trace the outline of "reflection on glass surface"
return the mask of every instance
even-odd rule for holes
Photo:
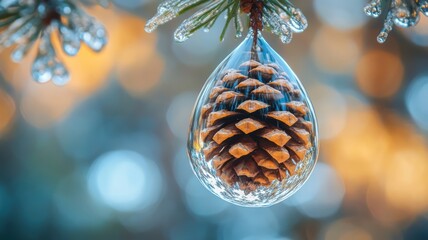
[[[254,207],[269,206],[285,199],[299,189],[309,176],[316,162],[318,151],[317,125],[311,103],[301,83],[287,64],[268,44],[260,35],[255,43],[254,34],[249,34],[242,44],[221,63],[209,78],[198,98],[193,115],[189,134],[188,149],[194,171],[203,184],[216,195],[237,205]]]

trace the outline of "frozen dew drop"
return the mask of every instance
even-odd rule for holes
[[[158,13],[163,13],[169,11],[173,11],[171,10],[175,7],[174,5],[174,1],[168,0],[170,1],[165,1],[158,5],[157,9]]]
[[[191,5],[200,1],[201,0],[196,0],[180,1],[168,0],[170,1],[165,1],[161,3],[158,7],[156,15],[150,19],[147,23],[145,27],[145,31],[150,33],[157,29],[158,27],[159,26],[165,23],[170,21],[176,17],[178,16],[178,12],[179,12],[183,9]]]
[[[385,43],[387,39],[389,34],[388,33],[387,31],[383,30],[382,30],[377,37],[377,41],[380,43]]]
[[[240,17],[240,13],[239,10],[236,14],[235,19],[235,27],[236,31],[235,33],[235,37],[238,38],[242,37],[244,26],[243,28],[243,24],[242,21]]]
[[[185,28],[179,28],[175,31],[174,35],[174,39],[179,42],[183,42],[187,40],[188,40],[191,35]]]
[[[40,83],[44,83],[49,81],[52,79],[53,73],[51,68],[48,63],[50,60],[49,56],[38,56],[35,60],[32,67],[32,76],[34,80]]]
[[[417,3],[418,6],[421,12],[426,16],[428,16],[428,0],[418,0]]]
[[[12,60],[17,63],[21,61],[24,57],[25,47],[25,45],[20,45],[12,52],[11,56]]]
[[[64,85],[69,82],[70,78],[69,74],[67,70],[63,64],[53,55],[42,55],[37,57],[33,64],[32,69],[32,75],[35,80],[40,83],[44,83],[51,80],[56,85],[60,86]]]
[[[70,21],[70,26],[73,26],[73,30],[85,44],[93,50],[97,52],[102,50],[107,43],[107,33],[104,26],[98,22],[93,18],[89,16],[85,13],[81,11],[73,11],[69,17]],[[77,47],[77,43],[72,45],[75,45],[73,46]]]
[[[289,22],[288,22],[291,29],[295,32],[302,32],[307,28],[308,24],[306,17],[303,14],[300,9],[294,8],[290,8],[291,14],[292,14],[290,17]]]
[[[287,44],[291,42],[292,38],[292,33],[290,27],[287,25],[282,25],[281,28],[281,33],[280,38],[283,43]]]
[[[52,81],[55,85],[62,86],[68,83],[70,79],[69,73],[67,70],[61,62],[57,62],[53,68],[53,72]]]
[[[43,32],[39,42],[38,51],[36,58],[32,66],[32,74],[33,78],[36,82],[43,83],[50,81],[53,77],[55,73],[54,72],[54,68],[58,62],[55,51],[53,47],[51,42],[50,35],[52,31],[52,27],[47,27]]]
[[[63,25],[62,24],[59,28],[60,38],[62,45],[63,50],[67,55],[71,56],[75,56],[78,52],[80,49],[80,41],[78,33],[67,27]]]
[[[102,25],[98,23],[92,23],[92,24],[88,26],[82,34],[81,38],[89,47],[95,51],[100,51],[105,46],[107,42],[107,38],[106,31],[103,25]]]
[[[179,42],[183,42],[187,40],[197,29],[199,25],[208,25],[208,28],[210,28],[214,22],[212,19],[218,12],[218,6],[223,2],[220,0],[215,0],[210,3],[203,9],[195,13],[190,17],[184,21],[180,25],[175,32],[174,35],[175,40]]]
[[[419,21],[419,15],[416,9],[412,9],[408,6],[406,4],[402,3],[394,8],[392,13],[393,15],[393,21],[396,25],[400,27],[407,28],[416,25]]]
[[[146,23],[145,30],[146,32],[150,33],[157,29],[159,25],[161,25],[171,20],[177,16],[173,9],[171,1],[167,1],[162,3],[158,6],[158,7],[156,15],[147,21],[149,22]]]
[[[280,38],[281,42],[285,44],[289,44],[291,42],[292,38],[292,37],[285,35],[281,35]]]
[[[211,28],[212,28],[216,21],[216,19],[211,20],[204,28],[203,31],[205,32],[209,32]]]
[[[80,40],[77,44],[77,42],[67,41],[63,41],[63,49],[66,54],[70,56],[74,56],[78,53],[80,46]]]
[[[156,20],[154,16],[153,18],[152,18],[146,23],[145,27],[145,31],[149,33],[154,32],[152,31],[156,30],[159,25]]]
[[[389,35],[389,32],[391,32],[393,28],[394,20],[393,22],[394,15],[390,12],[389,12],[384,22],[384,26],[380,33],[378,34],[377,39],[378,43],[385,43]]]
[[[372,0],[366,7],[365,5],[364,11],[366,14],[367,15],[376,18],[380,16],[382,12],[381,1],[379,0]]]

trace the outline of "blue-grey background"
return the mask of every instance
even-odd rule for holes
[[[109,44],[100,55],[93,53],[86,47],[74,58],[61,56],[72,73],[72,81],[65,87],[33,83],[29,71],[34,52],[18,65],[9,60],[10,49],[3,51],[0,57],[0,239],[167,239],[176,240],[199,239],[276,239],[363,239],[428,239],[428,151],[427,144],[428,122],[428,19],[424,17],[415,29],[395,29],[387,43],[379,46],[376,36],[383,22],[370,19],[361,12],[366,0],[329,0],[295,1],[296,5],[303,10],[310,23],[308,30],[296,35],[292,44],[285,45],[268,33],[264,34],[274,48],[283,56],[305,85],[317,112],[320,127],[321,147],[319,163],[309,181],[295,196],[271,208],[249,209],[234,206],[219,199],[203,188],[191,171],[185,149],[189,117],[198,93],[211,72],[243,39],[235,39],[231,30],[223,43],[218,41],[222,25],[222,20],[208,33],[200,32],[182,45],[173,41],[173,32],[184,16],[151,34],[143,32],[145,21],[155,13],[157,1],[143,0],[117,0],[109,10],[95,7],[86,10],[104,23],[109,32]]]

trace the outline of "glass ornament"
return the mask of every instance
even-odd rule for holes
[[[270,206],[284,200],[296,192],[310,176],[318,157],[318,134],[316,118],[312,105],[303,86],[289,66],[268,44],[261,35],[251,33],[216,69],[208,79],[198,97],[192,116],[188,141],[188,152],[193,171],[204,186],[220,198],[237,205],[248,207],[263,207]]]

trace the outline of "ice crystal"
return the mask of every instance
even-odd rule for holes
[[[382,29],[377,38],[379,43],[384,43],[387,39],[389,34],[392,30],[394,25],[404,28],[408,28],[417,25],[419,21],[420,17],[419,18],[420,12],[427,16],[428,16],[428,0],[371,0],[368,4],[364,9],[365,13],[369,16],[376,18],[380,16],[384,12],[385,14],[384,25]]]
[[[107,35],[104,26],[87,14],[72,1],[62,0],[2,0],[0,3],[0,49],[16,46],[11,55],[12,60],[16,62],[21,61],[33,46],[37,44],[38,51],[32,67],[32,75],[35,81],[42,83],[50,81],[57,85],[64,85],[69,81],[70,77],[69,73],[64,65],[59,59],[52,44],[52,33],[57,32],[60,40],[62,51],[69,56],[74,56],[80,51],[81,41],[95,51],[99,51],[107,44]],[[97,3],[106,7],[109,0],[94,0],[87,2],[92,4]]]
[[[156,15],[148,21],[145,29],[148,32],[152,32],[159,26],[168,22],[189,10],[199,7],[197,11],[183,22],[177,29],[174,35],[175,39],[180,42],[187,40],[196,31],[202,28],[204,31],[208,31],[222,14],[226,11],[226,20],[225,29],[233,19],[236,32],[236,37],[242,37],[243,25],[240,16],[242,12],[240,8],[240,0],[215,0],[211,1],[203,0],[168,0],[161,3],[158,7]],[[307,28],[308,24],[306,18],[300,10],[291,5],[290,1],[276,1],[260,0],[263,4],[263,14],[262,21],[266,29],[278,36],[284,43],[289,43],[292,38],[292,32],[302,32]],[[221,37],[223,40],[224,31]]]

